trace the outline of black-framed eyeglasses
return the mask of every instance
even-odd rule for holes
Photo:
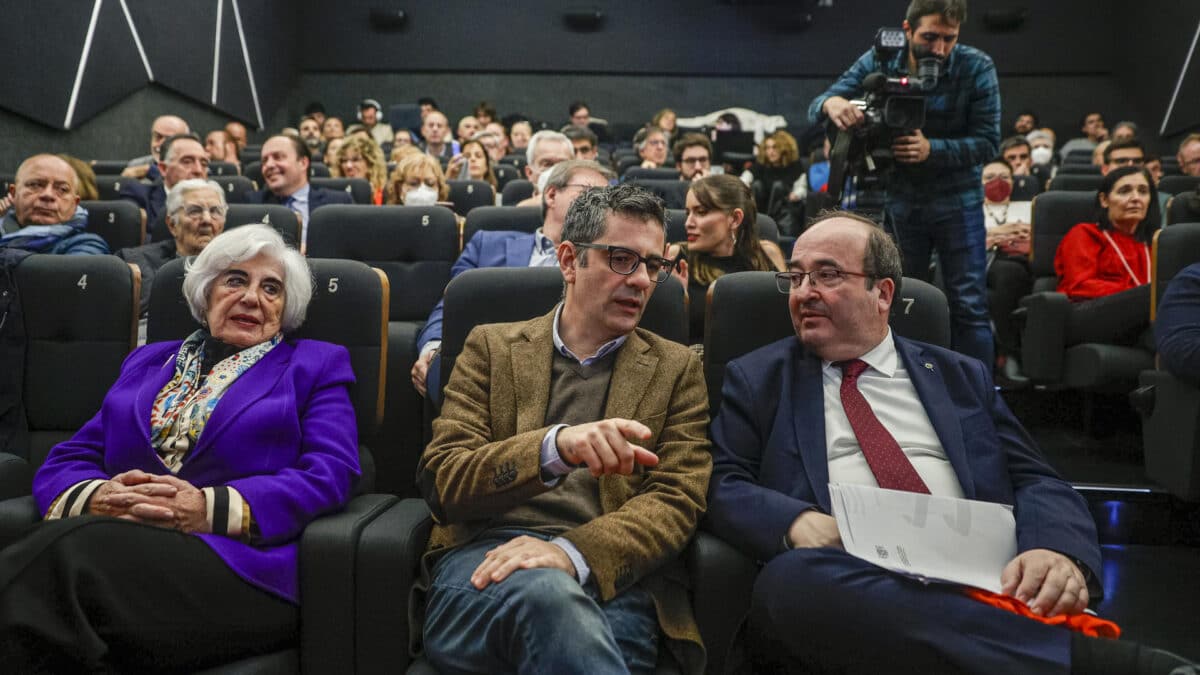
[[[679,261],[683,257],[682,253],[672,260],[659,256],[642,257],[632,249],[619,246],[572,242],[578,248],[603,250],[608,252],[608,261],[610,269],[616,273],[627,276],[633,274],[641,263],[645,263],[649,277],[656,283],[660,284],[666,281]]]
[[[807,272],[793,271],[776,273],[775,276],[778,290],[786,295],[795,289],[799,289],[803,281],[807,277],[812,285],[828,289],[835,288],[843,283],[848,276],[871,278],[873,275],[863,273],[851,272],[831,267],[825,267]]]

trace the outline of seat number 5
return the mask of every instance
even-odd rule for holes
[[[338,292],[338,285],[339,277],[330,277],[328,284],[327,289],[330,294]]]

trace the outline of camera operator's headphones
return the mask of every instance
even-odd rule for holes
[[[367,98],[360,102],[356,114],[356,118],[360,121],[362,121],[362,109],[369,107],[373,107],[377,112],[377,122],[383,122],[382,105],[374,99]]]

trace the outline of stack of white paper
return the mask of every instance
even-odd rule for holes
[[[884,568],[926,580],[952,582],[999,593],[1001,571],[1017,554],[1014,516],[1010,506],[993,503],[847,484],[829,484],[832,508],[846,552]]]

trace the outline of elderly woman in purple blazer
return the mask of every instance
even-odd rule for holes
[[[284,337],[303,323],[313,284],[306,262],[267,225],[236,228],[217,237],[189,264],[183,290],[192,313],[205,327],[183,341],[143,346],[129,355],[97,414],[72,439],[54,447],[34,478],[34,496],[46,519],[0,555],[0,661],[9,672],[192,669],[281,648],[295,640],[298,623],[298,539],[314,517],[343,507],[359,474],[355,418],[347,387],[354,380],[347,351],[341,346]]]

